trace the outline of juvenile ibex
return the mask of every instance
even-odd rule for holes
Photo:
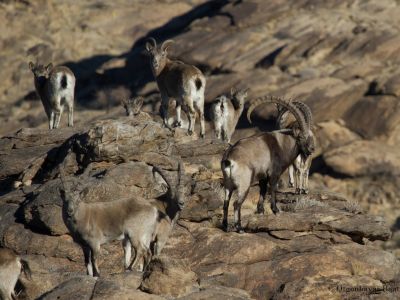
[[[126,269],[133,269],[142,257],[144,259],[143,270],[151,260],[152,255],[150,245],[154,239],[156,231],[158,216],[158,210],[148,202],[138,197],[118,200],[110,202],[87,203],[80,201],[78,191],[73,191],[67,182],[63,173],[60,168],[61,179],[63,186],[62,192],[67,221],[67,225],[80,243],[84,251],[86,265],[88,275],[100,276],[99,269],[97,265],[97,259],[100,253],[100,246],[105,243],[115,240],[123,240],[123,244],[125,260],[124,263]],[[135,248],[135,258],[131,261],[131,247]]]
[[[168,47],[174,42],[171,40],[164,41],[160,47],[158,47],[154,38],[149,38],[146,47],[151,59],[151,65],[152,71],[157,83],[161,96],[161,115],[163,119],[164,126],[171,128],[168,122],[168,113],[169,99],[172,98],[176,100],[176,121],[173,125],[176,127],[181,127],[181,105],[188,116],[189,122],[188,134],[192,135],[194,130],[196,114],[196,110],[199,115],[201,128],[200,133],[201,138],[205,136],[204,105],[204,95],[206,83],[205,77],[199,69],[192,65],[186,64],[180,61],[170,60],[167,53]]]
[[[221,161],[221,167],[224,178],[225,195],[223,225],[224,229],[228,230],[228,209],[230,199],[234,190],[238,190],[238,198],[234,205],[234,211],[235,227],[238,232],[242,232],[241,223],[241,206],[247,196],[251,184],[253,180],[258,180],[260,188],[260,195],[257,207],[257,213],[264,213],[264,202],[268,182],[271,190],[271,209],[275,214],[280,211],[276,205],[276,194],[277,183],[281,175],[289,165],[293,163],[297,156],[301,153],[308,157],[314,150],[314,145],[313,140],[309,135],[310,128],[301,112],[292,103],[276,98],[261,97],[255,100],[249,108],[248,118],[250,119],[250,114],[253,108],[262,103],[278,103],[290,111],[295,117],[299,124],[299,130],[287,132],[269,132],[242,139],[229,148],[225,152]]]
[[[170,233],[172,229],[176,222],[179,218],[180,213],[184,206],[186,201],[185,192],[184,175],[185,175],[183,163],[180,160],[178,168],[178,176],[176,180],[176,184],[173,185],[170,177],[165,171],[158,167],[153,167],[153,175],[155,172],[159,173],[167,185],[168,191],[164,198],[166,198],[166,206],[158,209],[162,211],[162,215],[159,219],[159,223],[157,227],[157,231],[155,239],[154,250],[155,254],[159,255],[161,251],[168,239]]]
[[[217,98],[212,105],[211,112],[212,110],[212,118],[214,125],[216,136],[218,138],[229,143],[233,134],[239,119],[243,111],[244,105],[245,100],[247,96],[248,89],[240,90],[236,91],[233,87],[231,90],[231,98],[229,99],[224,95]]]
[[[13,252],[12,250],[4,248],[0,248],[0,299],[7,300],[16,299],[14,290],[22,269],[29,280],[31,276],[31,272],[28,264],[26,260],[22,259]]]
[[[64,107],[66,104],[68,111],[68,126],[73,126],[74,96],[75,83],[76,79],[73,73],[69,68],[62,66],[53,67],[52,62],[46,66],[29,62],[29,69],[33,72],[35,87],[44,107],[47,116],[49,121],[49,129],[58,128]]]
[[[136,98],[129,99],[127,100],[123,99],[122,102],[122,106],[124,107],[127,116],[135,116],[139,114],[141,110],[141,108],[143,104],[144,99],[142,97],[138,97]]]
[[[300,154],[295,160],[293,164],[288,167],[289,181],[289,185],[296,188],[296,193],[301,194],[308,194],[308,182],[309,170],[311,165],[312,159],[312,155],[308,156],[307,158]],[[279,129],[288,128],[294,129],[298,127],[298,123],[294,120],[290,120],[289,113],[285,108],[278,106],[278,111],[277,122]],[[313,121],[312,114],[310,109],[305,103],[298,101],[294,101],[292,102],[304,115],[307,123],[310,124],[310,136],[314,138],[314,143],[316,142],[315,137],[313,130]]]

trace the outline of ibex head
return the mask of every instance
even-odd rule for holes
[[[126,112],[127,116],[135,116],[139,114],[144,100],[142,97],[139,97],[135,98],[126,100],[124,99],[121,101],[124,108]]]
[[[231,95],[232,103],[235,109],[239,109],[239,108],[243,107],[246,97],[247,99],[249,88],[236,90],[233,86],[231,89]]]
[[[167,51],[168,49],[174,41],[172,40],[167,40],[162,43],[160,47],[158,47],[155,39],[151,37],[150,37],[146,43],[146,49],[150,55],[151,63],[151,67],[153,72],[156,76],[161,73],[161,72],[165,66],[168,60],[167,55],[168,55]]]
[[[34,74],[35,78],[48,78],[50,73],[53,68],[53,64],[51,63],[50,63],[46,66],[36,63],[36,64],[31,61],[30,63],[29,61],[29,68],[32,72]]]

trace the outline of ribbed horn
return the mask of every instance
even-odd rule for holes
[[[301,112],[302,113],[308,128],[310,130],[313,125],[313,119],[311,110],[308,105],[307,106],[304,102],[298,101],[292,101],[293,105],[295,105]],[[284,108],[282,109],[278,109],[278,114],[276,123],[279,124],[282,117],[287,110],[288,109]]]
[[[249,121],[251,124],[251,121],[250,116],[253,109],[259,105],[265,103],[276,103],[282,106],[291,112],[299,123],[300,129],[304,137],[308,137],[308,127],[306,123],[305,119],[302,113],[294,104],[289,101],[286,101],[282,99],[277,97],[267,96],[263,96],[253,100],[248,110],[247,115]]]

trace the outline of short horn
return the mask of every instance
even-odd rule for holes
[[[156,38],[150,37],[146,40],[149,42],[154,46],[154,49],[157,45],[157,43],[155,39]]]
[[[170,39],[165,41],[164,41],[161,46],[161,50],[163,51],[167,50],[167,48],[171,46],[174,42],[175,41]]]
[[[170,178],[169,177],[164,170],[160,168],[157,166],[153,166],[153,177],[155,172],[159,173],[160,175],[167,184],[169,192],[173,195],[175,195],[175,191],[173,189]]]

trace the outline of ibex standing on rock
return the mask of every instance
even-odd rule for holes
[[[145,200],[137,197],[106,202],[88,203],[79,200],[79,193],[72,190],[67,182],[63,173],[60,168],[60,172],[63,189],[64,210],[66,211],[67,224],[71,231],[79,242],[84,250],[87,272],[89,275],[100,276],[99,269],[97,265],[97,259],[100,253],[100,246],[105,243],[115,240],[123,240],[123,245],[125,257],[125,269],[132,269],[142,257],[144,260],[142,271],[151,260],[152,255],[150,247],[151,242],[155,239],[158,217],[158,210]],[[131,247],[135,248],[135,258],[131,263]]]
[[[31,272],[28,263],[23,259],[16,255],[12,250],[4,248],[0,248],[0,299],[9,300],[16,299],[14,289],[19,277],[22,270],[27,276],[30,280]]]
[[[238,232],[242,232],[241,223],[241,206],[247,196],[251,184],[253,180],[258,180],[260,188],[260,197],[257,206],[257,213],[264,213],[264,203],[268,182],[271,190],[271,209],[275,214],[280,211],[276,205],[276,194],[277,183],[281,175],[294,161],[300,153],[307,157],[314,151],[314,140],[309,134],[310,130],[309,125],[305,120],[304,115],[292,103],[276,98],[261,97],[255,100],[251,105],[247,115],[249,119],[252,110],[258,105],[262,103],[277,103],[289,110],[295,117],[299,124],[299,130],[291,131],[286,133],[282,132],[269,132],[242,139],[229,148],[224,154],[221,163],[221,168],[223,173],[225,192],[224,209],[223,226],[226,231],[228,227],[228,209],[230,199],[234,190],[238,190],[238,198],[234,205],[234,211],[235,227]]]
[[[65,104],[68,109],[68,126],[73,126],[74,96],[75,84],[76,80],[74,75],[70,69],[64,66],[53,67],[52,63],[46,66],[29,62],[29,69],[33,72],[35,87],[44,107],[46,114],[49,120],[49,129],[53,129],[58,128],[64,107]]]
[[[295,160],[293,164],[288,167],[289,179],[289,184],[291,187],[295,187],[296,193],[301,194],[308,194],[308,181],[309,171],[313,156],[304,157],[301,153]],[[289,128],[293,129],[298,128],[298,124],[295,120],[291,122],[289,120],[289,111],[283,107],[280,107],[278,103],[278,111],[277,124],[280,129]],[[310,124],[310,136],[314,139],[314,143],[316,143],[315,136],[313,129],[313,121],[312,114],[310,109],[305,103],[298,101],[291,102],[303,113],[307,123]]]
[[[231,98],[229,99],[224,95],[220,96],[213,102],[211,110],[212,112],[212,118],[214,125],[216,136],[218,138],[229,143],[233,134],[239,119],[243,111],[244,105],[245,100],[247,96],[248,89],[240,90],[235,90],[233,87],[231,90]]]
[[[196,110],[199,116],[201,128],[200,133],[201,138],[205,136],[204,105],[204,96],[206,81],[204,76],[200,70],[196,67],[179,61],[170,60],[167,55],[168,47],[174,42],[171,40],[164,41],[160,47],[158,47],[154,38],[150,38],[146,44],[146,48],[151,58],[151,68],[161,94],[161,115],[163,119],[164,126],[171,128],[168,122],[168,109],[170,97],[176,100],[176,118],[175,127],[181,127],[181,106],[188,115],[189,123],[188,134],[192,135],[194,130],[196,114]]]

